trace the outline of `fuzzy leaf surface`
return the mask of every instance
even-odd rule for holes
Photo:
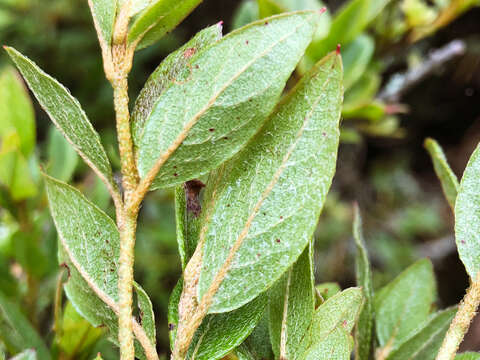
[[[423,259],[418,261],[405,270],[390,283],[383,288],[376,294],[375,300],[376,329],[379,346],[383,348],[385,355],[394,350],[407,339],[411,337],[420,324],[427,320],[432,304],[435,300],[436,294],[436,287],[432,264],[429,260]]]
[[[402,360],[406,359],[413,360],[434,360],[438,351],[441,346],[446,333],[456,313],[456,307],[448,310],[440,311],[432,315],[426,324],[419,329],[416,334],[406,341],[395,351],[388,356],[386,360]]]
[[[371,269],[363,234],[362,220],[359,208],[355,205],[354,212],[354,217],[353,232],[356,248],[355,264],[356,266],[356,278],[357,286],[362,287],[364,292],[365,300],[363,307],[360,313],[357,326],[355,329],[355,352],[357,360],[367,360],[371,357],[373,344],[374,304],[374,300],[373,283]]]
[[[31,348],[35,350],[39,356],[40,359],[50,360],[51,358],[50,352],[43,341],[40,336],[21,312],[18,307],[7,299],[4,294],[0,292],[0,339],[6,346],[9,351],[13,353],[16,353],[26,348]]]
[[[353,346],[351,335],[340,326],[336,326],[329,334],[327,334],[325,338],[311,346],[303,360],[349,360]]]
[[[240,307],[270,287],[298,258],[310,241],[334,174],[339,138],[339,119],[343,91],[342,82],[342,66],[340,56],[332,53],[320,62],[284,99],[260,131],[239,154],[225,164],[212,175],[212,180],[207,186],[205,198],[210,194],[216,194],[210,218],[204,225],[205,241],[199,287],[199,299],[205,294],[212,285],[219,272],[227,270],[227,274],[214,295],[209,312],[224,312]]]
[[[220,359],[240,345],[253,330],[259,321],[263,314],[267,303],[267,297],[262,295],[235,311],[219,314],[212,314],[205,317],[202,323],[196,332],[188,351],[186,359],[207,360],[211,360]],[[176,330],[178,323],[178,305],[180,298],[183,281],[181,278],[171,295],[168,312],[170,335],[170,341],[172,347],[175,340]]]
[[[138,15],[128,32],[128,43],[140,42],[136,49],[144,48],[154,43],[176,27],[180,22],[200,4],[203,0],[158,0],[153,2]]]
[[[310,42],[317,23],[318,13],[309,11],[280,15],[248,25],[231,33],[205,49],[193,55],[176,79],[158,98],[146,122],[142,138],[137,140],[137,160],[140,176],[144,177],[154,166],[161,167],[152,188],[175,185],[197,177],[210,171],[235,154],[257,131],[277,101],[289,76]],[[190,56],[193,51],[188,51],[184,56]]]
[[[106,214],[88,200],[76,189],[45,175],[45,180],[51,213],[55,223],[59,238],[59,260],[67,266],[70,276],[68,281],[64,286],[66,294],[78,312],[94,326],[106,325],[115,337],[117,331],[118,295],[118,269],[119,247],[119,233],[115,224]],[[147,296],[142,289],[137,291],[139,307],[143,311],[142,328],[135,321],[134,328],[146,333],[152,345],[155,346],[155,334],[153,313]],[[136,343],[137,354],[141,355],[141,347]]]
[[[455,207],[455,203],[458,191],[460,186],[457,176],[453,172],[449,165],[446,157],[440,145],[433,139],[428,138],[425,141],[424,145],[429,153],[433,163],[435,172],[440,181],[443,192],[448,202],[453,210]]]
[[[6,50],[21,72],[27,83],[42,107],[59,130],[85,161],[97,174],[100,177],[113,188],[112,170],[104,148],[101,144],[99,135],[94,129],[80,105],[78,101],[72,96],[68,90],[57,81],[42,71],[37,65],[14,49],[7,47]]]
[[[270,337],[274,353],[276,358],[296,359],[299,354],[303,354],[306,350],[303,346],[302,340],[310,325],[314,315],[315,307],[315,297],[313,277],[313,265],[312,258],[313,246],[312,241],[293,266],[286,272],[269,293],[269,319]]]
[[[104,44],[110,45],[112,40],[115,18],[116,18],[117,4],[117,0],[90,0],[89,2],[92,15],[98,35],[100,41],[106,43]]]
[[[455,208],[455,227],[456,241],[459,255],[470,277],[474,279],[480,270],[480,146],[477,146],[468,163],[463,175],[456,201]]]

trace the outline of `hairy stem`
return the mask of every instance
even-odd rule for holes
[[[472,320],[476,314],[477,309],[480,303],[480,271],[472,283],[459,307],[455,317],[452,322],[443,342],[439,352],[435,360],[453,360],[460,345],[469,327]]]
[[[119,307],[119,327],[118,338],[120,346],[120,356],[121,360],[134,360],[134,344],[132,318],[132,308],[133,296],[132,292],[133,278],[134,252],[136,224],[136,214],[133,214],[124,212],[123,221],[120,225],[120,251],[118,275]]]

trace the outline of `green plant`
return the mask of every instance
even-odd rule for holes
[[[113,89],[120,160],[121,182],[115,182],[113,168],[99,137],[79,103],[67,89],[14,48],[5,47],[36,98],[66,140],[104,184],[114,204],[115,220],[74,187],[67,184],[74,172],[77,159],[74,152],[62,151],[70,166],[59,166],[55,155],[64,144],[56,135],[50,135],[52,162],[43,175],[50,209],[58,234],[58,258],[64,270],[58,274],[55,305],[55,337],[51,350],[17,307],[0,292],[0,340],[17,359],[86,358],[104,331],[119,346],[121,359],[157,359],[155,318],[152,303],[145,290],[133,280],[134,250],[140,208],[148,191],[174,186],[177,239],[183,273],[171,295],[168,312],[172,359],[349,359],[353,349],[357,359],[435,359],[452,359],[480,301],[478,280],[480,252],[476,232],[468,224],[479,226],[478,149],[472,157],[460,186],[436,143],[427,142],[449,203],[455,204],[457,243],[461,257],[473,282],[461,307],[435,311],[436,285],[431,263],[425,259],[415,263],[374,294],[373,279],[363,235],[359,208],[355,206],[354,235],[356,247],[357,287],[341,290],[335,283],[315,286],[313,235],[335,172],[344,87],[350,89],[359,84],[373,53],[373,39],[360,34],[388,2],[352,1],[331,22],[319,3],[294,10],[291,2],[259,1],[258,16],[265,16],[222,37],[221,23],[206,28],[164,60],[146,82],[130,115],[128,81],[135,51],[150,45],[171,30],[199,4],[200,0],[89,1],[101,48],[105,74]],[[31,179],[26,159],[33,154],[32,110],[6,115],[9,124],[1,134],[4,171],[0,180],[6,189],[2,204],[14,216],[24,206],[23,199],[38,197],[38,184]],[[30,107],[20,83],[9,69],[1,88],[16,97],[3,96],[5,112]],[[344,74],[338,41],[348,45],[344,56],[351,61]],[[297,83],[281,98],[285,85],[296,68]],[[62,307],[62,286],[70,302]],[[464,354],[458,358],[479,358],[474,354]],[[75,342],[74,335],[83,334],[81,342]],[[34,291],[38,284],[28,283]]]

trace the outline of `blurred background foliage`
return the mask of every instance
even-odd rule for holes
[[[357,201],[363,210],[367,242],[374,267],[375,287],[382,286],[419,257],[428,256],[433,260],[439,284],[440,308],[456,303],[463,297],[468,280],[456,253],[453,235],[453,218],[422,143],[427,136],[436,138],[444,147],[453,170],[461,177],[467,159],[480,139],[480,11],[478,0],[352,0],[347,1],[291,0],[205,0],[177,29],[152,46],[137,53],[129,83],[132,102],[148,76],[168,53],[181,45],[200,29],[223,19],[226,32],[260,18],[286,11],[327,7],[314,40],[290,81],[289,87],[321,57],[341,44],[345,70],[345,99],[337,175],[316,232],[316,278],[318,283],[336,282],[345,287],[353,284],[352,202]],[[105,360],[119,357],[102,329],[93,329],[57,290],[67,276],[57,260],[56,234],[48,212],[40,169],[57,178],[74,183],[98,205],[114,217],[113,209],[106,190],[50,123],[46,115],[30,97],[18,75],[2,54],[0,60],[0,316],[0,360],[37,341],[47,343],[57,359],[92,359],[99,350]],[[86,0],[0,0],[0,43],[13,46],[33,59],[48,73],[60,80],[79,99],[100,135],[114,167],[119,167],[114,128],[111,89],[104,77],[100,54]],[[151,192],[142,208],[136,250],[135,277],[148,292],[155,306],[159,349],[162,354],[168,354],[167,301],[181,271],[175,238],[173,190]],[[476,321],[463,345],[464,349],[480,350],[480,321]],[[11,322],[24,323],[25,334],[11,331]],[[32,331],[41,337],[26,336]]]

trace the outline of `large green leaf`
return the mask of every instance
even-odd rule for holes
[[[435,172],[441,183],[442,189],[447,200],[453,210],[455,207],[455,203],[458,191],[460,186],[458,179],[451,169],[448,163],[445,155],[440,145],[433,139],[427,138],[425,141],[424,145],[431,157],[434,167]]]
[[[313,245],[311,242],[294,265],[286,272],[269,293],[269,299],[270,336],[276,359],[277,358],[294,360],[299,355],[304,353],[306,349],[302,347],[303,343],[301,341],[310,325],[315,311],[315,298],[313,276],[313,264],[312,259]]]
[[[139,172],[142,178],[153,168],[160,168],[154,188],[174,185],[192,179],[215,168],[238,151],[257,131],[277,101],[287,80],[311,39],[319,13],[308,11],[281,15],[254,23],[233,32],[198,53],[190,49],[183,54],[191,59],[170,85],[158,98],[146,122],[142,137],[136,140]]]
[[[236,310],[228,313],[208,315],[197,330],[188,351],[186,359],[205,360],[211,360],[220,359],[241,344],[245,339],[253,330],[263,314],[267,303],[267,297],[263,294],[251,302]],[[180,299],[183,283],[182,278],[175,288],[170,299],[168,315],[169,319],[170,341],[172,346],[175,340],[176,330],[178,323],[178,304]]]
[[[436,285],[431,262],[426,259],[416,262],[404,271],[390,283],[380,290],[375,297],[375,304],[376,326],[377,337],[384,356],[397,349],[399,345],[412,336],[417,328],[427,319],[436,296]]]
[[[440,311],[432,315],[428,321],[409,339],[402,344],[399,348],[388,356],[386,360],[403,360],[407,359],[412,360],[434,360],[452,320],[456,313],[456,307],[448,310]]]
[[[128,32],[128,43],[140,42],[137,48],[143,48],[151,45],[173,29],[191,12],[200,4],[202,0],[158,0],[153,2],[138,15]]]
[[[16,71],[7,66],[0,74],[0,141],[14,131],[18,135],[19,143],[19,147],[23,156],[28,158],[31,154],[35,145],[35,120],[33,107],[25,87],[20,77]]]
[[[108,159],[104,149],[100,142],[99,136],[92,126],[77,100],[70,94],[68,90],[54,79],[45,73],[35,64],[29,59],[21,54],[13,48],[7,47],[6,50],[19,69],[40,104],[60,131],[90,167],[108,184],[113,188],[112,170]]]
[[[136,100],[134,109],[132,113],[132,131],[135,144],[136,146],[143,136],[146,124],[153,111],[155,104],[161,95],[167,90],[169,86],[174,85],[176,80],[187,67],[190,61],[190,55],[191,53],[200,51],[209,45],[219,40],[222,36],[222,27],[219,23],[201,31],[183,46],[166,57],[148,79]]]
[[[31,348],[35,350],[39,356],[39,359],[51,360],[51,354],[39,335],[21,312],[19,308],[8,300],[3,293],[0,292],[0,339],[11,353],[16,353],[26,348]]]
[[[339,121],[342,96],[342,67],[340,55],[332,53],[319,63],[285,98],[260,131],[240,153],[211,175],[213,180],[207,186],[205,199],[215,192],[215,200],[209,221],[205,223],[203,258],[199,287],[200,300],[210,287],[220,285],[214,296],[209,312],[224,312],[240,307],[268,288],[296,261],[307,245],[313,233],[334,173],[339,137]],[[229,273],[223,278],[217,278],[218,274]]]
[[[24,351],[9,360],[37,360],[37,353],[35,350],[29,349]]]
[[[307,360],[350,360],[353,344],[351,337],[348,332],[340,326],[336,326],[330,333],[326,335],[326,337],[312,345],[306,354],[302,359]]]
[[[374,296],[372,280],[372,275],[366,247],[363,235],[362,220],[359,208],[355,205],[354,214],[354,220],[353,231],[356,247],[356,255],[355,259],[356,269],[356,276],[357,286],[363,287],[365,301],[359,317],[358,323],[355,329],[355,348],[356,360],[369,360],[372,354],[373,346],[373,337],[374,311],[373,296]]]
[[[470,158],[462,178],[456,201],[455,210],[455,230],[457,247],[461,259],[468,273],[472,279],[476,278],[477,274],[480,270],[480,146],[478,146]]]
[[[92,15],[97,32],[100,41],[110,46],[112,39],[115,19],[116,15],[117,7],[117,0],[90,0],[89,3]]]
[[[117,331],[118,295],[118,277],[119,235],[116,225],[106,214],[88,200],[76,189],[66,184],[45,175],[45,180],[51,213],[55,223],[59,237],[59,260],[65,264],[69,270],[69,280],[64,286],[67,296],[78,312],[94,326],[105,325],[112,333],[115,340]],[[155,347],[155,334],[153,314],[151,310],[151,305],[143,290],[138,290],[138,285],[135,284],[139,307],[143,315],[140,325],[134,320],[134,331],[137,337],[142,334],[148,338],[151,346]],[[140,348],[137,343],[137,352],[141,354]]]

